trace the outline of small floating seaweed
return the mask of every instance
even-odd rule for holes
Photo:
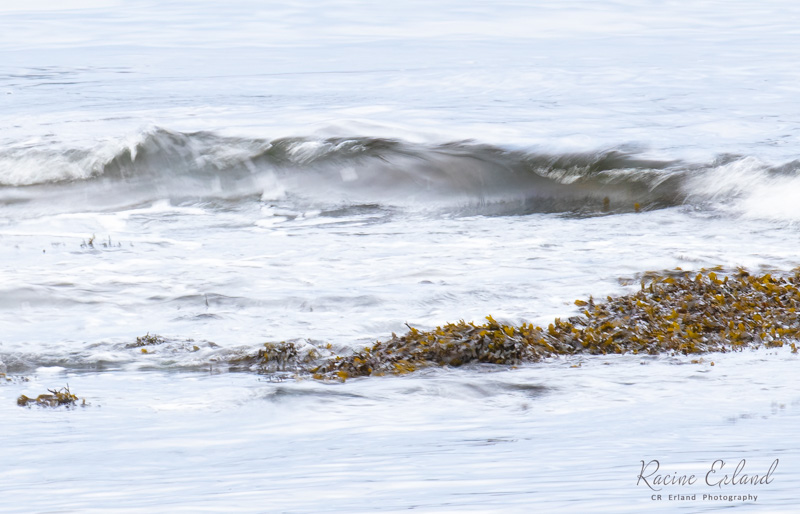
[[[6,372],[0,372],[0,383],[11,384],[11,383],[28,382],[30,381],[29,377],[17,375],[8,376]]]
[[[104,248],[118,248],[123,245],[120,243],[113,244],[110,234],[108,239],[96,244],[97,239],[95,234],[94,234],[86,240],[82,240],[80,247],[84,249],[91,249],[93,250],[100,246]]]
[[[123,348],[130,349],[139,349],[141,354],[150,355],[158,354],[161,358],[182,354],[199,352],[204,348],[209,349],[218,347],[218,345],[209,341],[196,341],[193,339],[180,339],[168,338],[155,334],[151,335],[149,332],[144,336],[140,336],[136,338],[135,342],[125,344]]]
[[[30,398],[22,394],[17,400],[18,406],[27,406],[36,405],[44,407],[57,407],[62,406],[71,407],[77,405],[79,398],[71,392],[68,385],[60,389],[48,389],[49,394],[42,394],[34,398]],[[85,399],[82,399],[80,404],[86,406]]]
[[[125,345],[126,348],[137,348],[142,347],[162,344],[168,341],[164,338],[155,334],[150,336],[149,332],[144,336],[137,337],[135,342]]]

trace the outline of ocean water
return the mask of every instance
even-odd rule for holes
[[[707,512],[732,508],[749,512],[795,512],[800,474],[800,396],[793,384],[797,357],[787,348],[698,356],[579,356],[514,367],[471,366],[333,383],[243,371],[229,364],[268,342],[287,341],[345,352],[415,327],[427,329],[456,320],[547,323],[577,313],[574,299],[626,293],[646,271],[721,266],[779,273],[800,266],[800,68],[800,6],[790,2],[476,2],[248,1],[40,0],[0,4],[0,367],[10,380],[0,385],[3,466],[0,470],[1,512],[643,512]],[[744,459],[746,472],[763,475],[778,460],[769,484],[708,486],[703,479],[718,458],[730,473]],[[89,405],[71,409],[18,408],[15,398],[67,386]],[[702,483],[652,490],[636,478],[653,458],[669,476],[696,473]],[[144,353],[132,344],[147,333],[167,340]]]

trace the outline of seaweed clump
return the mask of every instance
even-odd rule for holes
[[[380,341],[350,355],[333,357],[310,371],[318,379],[344,379],[361,376],[408,373],[420,368],[432,366],[458,366],[473,362],[508,364],[531,362],[558,355],[587,354],[651,354],[668,353],[693,354],[717,351],[722,352],[760,346],[780,347],[787,343],[797,352],[796,342],[800,335],[800,267],[788,276],[752,275],[743,269],[722,278],[715,273],[721,268],[691,272],[678,269],[669,272],[643,274],[640,291],[617,297],[608,297],[606,302],[576,300],[575,304],[583,309],[580,314],[564,321],[558,318],[546,328],[525,323],[520,326],[504,325],[489,316],[486,324],[478,325],[461,321],[425,332],[412,328],[403,336],[393,335],[388,341]]]
[[[321,346],[306,342],[282,341],[278,343],[266,342],[255,356],[249,356],[242,359],[238,359],[233,362],[251,365],[258,365],[260,371],[266,373],[284,372],[288,371],[302,373],[323,361],[333,358],[330,344]]]
[[[667,273],[648,273],[642,278],[640,290],[635,293],[615,298],[608,297],[605,303],[575,301],[584,309],[581,316],[562,322],[558,320],[547,329],[552,338],[570,341],[590,353],[641,353],[656,354],[666,352],[689,354],[717,351],[721,352],[749,347],[780,347],[788,342],[796,353],[796,341],[800,335],[800,268],[784,278],[770,274],[752,275],[740,267],[734,274],[720,278],[713,270],[690,272],[678,269]]]
[[[371,346],[346,357],[338,356],[311,371],[315,378],[345,378],[370,375],[403,374],[431,365],[446,366],[459,366],[472,362],[503,364],[516,364],[526,361],[535,361],[557,351],[543,339],[541,328],[528,324],[517,327],[501,324],[489,316],[485,325],[477,325],[463,321],[448,324],[431,331],[421,331],[413,327],[403,336],[393,335],[387,342],[379,341]]]
[[[135,343],[130,343],[125,346],[127,348],[139,348],[147,346],[159,345],[168,341],[166,339],[156,334],[152,335],[148,333],[144,336],[137,336]]]
[[[30,398],[25,395],[21,395],[17,400],[18,406],[27,406],[36,405],[44,407],[61,407],[59,406],[72,407],[78,404],[79,398],[71,392],[68,385],[60,389],[48,389],[49,394],[42,394],[34,398]],[[81,404],[86,405],[85,398]]]

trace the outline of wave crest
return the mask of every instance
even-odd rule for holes
[[[472,210],[485,213],[518,214],[537,212],[621,212],[633,210],[636,204],[647,210],[688,203],[721,203],[732,200],[750,209],[778,190],[800,190],[797,162],[772,167],[751,157],[724,156],[709,165],[650,159],[619,148],[594,152],[552,154],[503,148],[467,141],[430,146],[383,138],[295,138],[267,139],[226,137],[206,132],[184,133],[155,128],[125,139],[108,142],[93,149],[12,148],[0,153],[0,197],[8,202],[30,190],[31,198],[43,191],[81,190],[82,197],[118,198],[121,203],[136,203],[166,198],[176,201],[189,201],[257,197],[268,201],[281,199],[315,205],[374,205]],[[800,212],[788,207],[783,214],[800,217]]]

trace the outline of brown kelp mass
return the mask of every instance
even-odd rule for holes
[[[633,294],[609,298],[604,302],[576,300],[575,304],[582,308],[581,314],[565,320],[557,319],[546,328],[525,323],[520,326],[502,325],[489,316],[482,325],[458,321],[426,332],[412,328],[403,336],[395,336],[349,355],[333,357],[310,371],[317,378],[345,378],[361,376],[404,373],[428,366],[457,366],[472,362],[515,364],[557,355],[626,353],[641,354],[675,353],[688,354],[790,344],[793,352],[797,351],[795,342],[800,334],[798,311],[800,304],[800,268],[787,276],[753,275],[742,269],[723,277],[716,275],[719,269],[694,272],[677,269],[669,272],[645,274],[641,281],[641,289]],[[261,352],[267,362],[275,352]]]
[[[567,319],[556,319],[546,327],[526,323],[516,326],[501,323],[489,316],[483,324],[461,321],[424,331],[412,327],[402,336],[395,335],[357,351],[337,354],[332,346],[300,342],[267,343],[256,353],[218,358],[214,362],[228,365],[229,369],[256,368],[263,372],[342,380],[352,377],[406,373],[431,366],[459,366],[470,363],[519,364],[561,355],[590,354],[692,354],[789,345],[795,354],[800,333],[800,267],[787,274],[751,274],[742,268],[723,274],[720,268],[695,272],[677,269],[664,272],[649,272],[642,275],[640,289],[633,293],[598,301],[592,299],[575,301],[581,313]],[[170,341],[160,336],[147,334],[125,348],[141,348],[143,353],[156,353]],[[199,347],[189,340],[173,348],[171,352],[200,351]],[[218,347],[212,343],[206,343],[207,348]]]

